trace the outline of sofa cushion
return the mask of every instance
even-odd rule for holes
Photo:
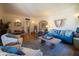
[[[52,29],[54,30],[51,32],[54,32],[58,34],[59,34],[61,30]]]
[[[68,29],[65,33],[65,36],[69,36],[68,37],[72,36],[72,34],[73,32],[69,30]]]
[[[65,35],[66,30],[65,32],[65,30],[61,30],[60,35]]]

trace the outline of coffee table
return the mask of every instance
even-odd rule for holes
[[[55,38],[49,39],[49,40],[42,38],[44,37],[39,37],[40,40],[41,38],[41,44],[45,44],[44,43],[49,46],[51,46],[51,47],[56,45],[61,42],[61,39]]]

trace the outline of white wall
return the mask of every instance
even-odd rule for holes
[[[57,20],[57,19],[66,19],[64,20],[64,26],[60,28],[60,29],[70,29],[70,30],[76,30],[77,25],[76,25],[76,21],[74,15],[75,15],[75,7],[74,6],[66,9],[62,10],[56,13],[57,13],[47,18],[48,21],[49,21],[49,24],[52,24],[52,26],[51,26],[52,28],[58,28],[55,26],[55,24],[54,24],[54,20]],[[58,29],[59,29],[59,28]]]

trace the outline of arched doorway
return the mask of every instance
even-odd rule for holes
[[[47,28],[46,27],[48,24],[49,23],[45,20],[41,20],[39,23],[39,31],[42,30],[46,30]]]

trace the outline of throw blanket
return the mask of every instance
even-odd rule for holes
[[[25,55],[28,56],[42,56],[43,54],[39,48],[39,50],[35,50],[28,48],[22,47],[22,51],[24,51]]]
[[[8,34],[5,34],[1,36],[2,41],[4,46],[9,43],[13,42],[17,42],[17,39],[8,37],[5,36]]]
[[[39,48],[39,50],[35,50],[28,48],[22,47],[21,49],[25,54],[25,56],[42,56],[43,54],[40,50]],[[17,56],[19,55],[15,54],[4,52],[0,49],[0,56]]]

